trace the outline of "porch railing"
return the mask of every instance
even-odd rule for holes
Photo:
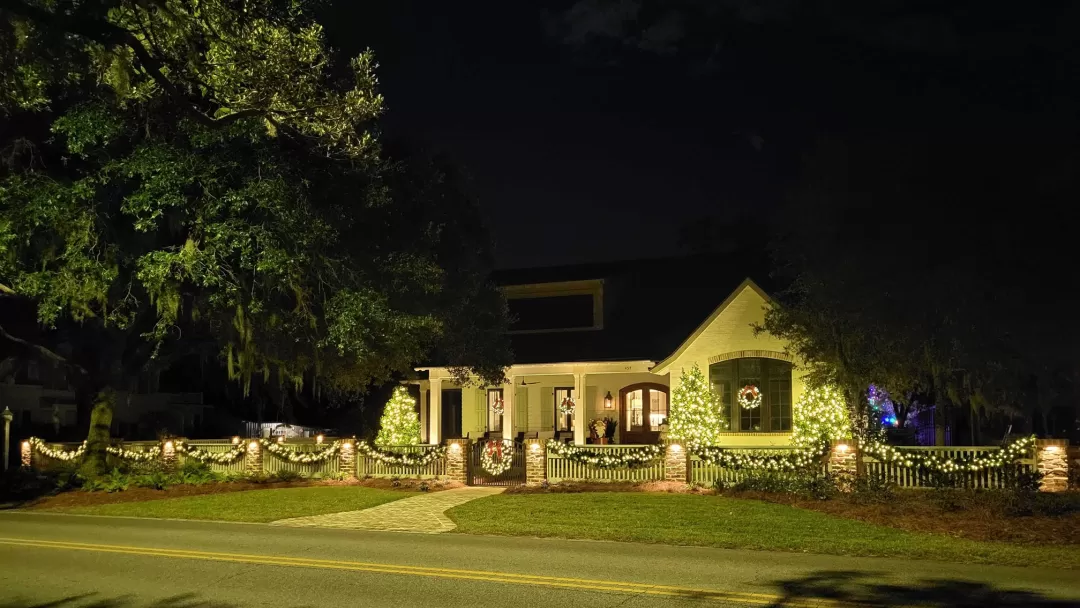
[[[358,476],[363,477],[397,477],[420,478],[434,478],[446,476],[446,458],[436,458],[426,465],[418,466],[396,466],[386,464],[376,459],[361,453],[358,457]],[[432,445],[416,445],[412,446],[385,446],[379,449],[399,454],[418,454],[438,446]]]
[[[628,481],[635,482],[664,480],[664,466],[662,456],[644,466],[612,468],[599,467],[580,462],[554,454],[549,451],[547,455],[547,479],[553,483],[563,481]],[[640,445],[618,445],[596,446],[578,446],[593,453],[616,453],[645,447]]]

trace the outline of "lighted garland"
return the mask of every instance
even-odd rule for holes
[[[122,446],[110,446],[106,448],[106,452],[123,460],[137,462],[146,462],[158,459],[161,455],[163,449],[159,446],[155,445],[145,450],[133,450],[125,448]]]
[[[751,453],[710,446],[689,446],[688,450],[704,462],[732,470],[800,471],[809,470],[821,466],[823,452],[810,449],[780,450],[762,450]]]
[[[762,403],[762,396],[760,391],[756,385],[746,385],[739,391],[737,399],[740,406],[744,409],[754,409],[759,407]]]
[[[649,465],[660,457],[664,449],[658,445],[648,445],[632,449],[622,450],[595,450],[567,444],[554,440],[547,440],[547,450],[554,455],[580,463],[600,468],[634,468]]]
[[[497,440],[488,441],[481,453],[481,466],[488,473],[492,475],[499,475],[506,472],[511,468],[514,445],[513,440],[505,439]]]
[[[559,412],[564,415],[572,415],[576,408],[576,404],[571,397],[567,397],[559,404],[558,408]]]
[[[357,447],[361,454],[388,466],[423,467],[437,460],[443,459],[446,455],[446,447],[441,445],[430,447],[419,453],[398,453],[383,451],[364,442],[358,442]]]
[[[945,458],[938,455],[902,450],[877,442],[872,443],[864,447],[864,454],[883,462],[906,468],[945,473],[972,472],[1002,468],[1013,465],[1018,460],[1029,456],[1036,442],[1035,435],[1018,439],[1004,448],[984,455],[961,459]]]
[[[225,452],[212,452],[202,449],[189,447],[186,443],[178,442],[176,448],[178,453],[184,454],[188,458],[206,463],[225,464],[233,463],[244,455],[246,448],[242,445],[238,445]]]
[[[328,447],[316,452],[311,452],[301,451],[264,439],[260,439],[259,442],[267,451],[277,457],[292,463],[312,464],[324,462],[336,456],[340,450],[342,443],[341,441],[334,441]]]
[[[32,449],[49,458],[64,461],[72,461],[78,459],[85,453],[87,444],[85,441],[77,448],[71,451],[60,449],[54,449],[45,444],[40,438],[34,437],[30,437],[28,441]]]

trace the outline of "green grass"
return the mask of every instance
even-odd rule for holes
[[[55,509],[64,512],[81,514],[251,522],[268,522],[286,518],[365,509],[414,495],[410,492],[347,486],[318,487],[254,490],[144,501]]]
[[[864,556],[885,556],[1022,566],[1080,569],[1080,548],[1074,546],[1038,547],[986,542],[909,532],[773,503],[699,495],[600,492],[590,493],[496,495],[472,501],[448,511],[459,533],[588,539]]]

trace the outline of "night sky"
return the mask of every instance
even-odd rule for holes
[[[1075,131],[1077,53],[1072,39],[1080,24],[1080,11],[1065,3],[1045,2],[1018,15],[1015,5],[998,8],[985,2],[919,3],[830,2],[828,9],[797,1],[676,0],[457,2],[339,2],[322,14],[331,44],[351,54],[368,46],[375,51],[388,110],[381,126],[387,136],[445,154],[464,167],[491,223],[500,268],[667,256],[702,246],[679,235],[701,233],[713,248],[738,239],[746,227],[767,227],[822,139],[921,133],[930,144],[938,137],[962,140],[970,135]]]

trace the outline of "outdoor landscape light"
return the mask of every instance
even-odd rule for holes
[[[611,393],[608,391],[605,396],[604,401],[604,409],[613,409],[613,402]]]
[[[28,441],[23,441],[21,447],[24,449],[29,449],[30,445],[30,442]]]
[[[318,444],[322,444],[324,440],[324,435],[320,434],[316,436],[316,443]]]
[[[670,447],[670,451],[673,453],[677,453],[681,451],[682,447],[678,444],[672,444]]]
[[[252,451],[257,451],[259,446],[258,442],[256,441],[251,441],[248,446],[249,450]]]
[[[165,450],[172,450],[174,449],[174,445],[172,440],[169,440],[165,442],[164,447]]]
[[[1045,451],[1052,453],[1056,453],[1060,450],[1059,446],[1055,445],[1052,445],[1045,447]]]
[[[847,444],[838,444],[836,447],[839,452],[843,453],[848,451],[849,447]]]
[[[531,451],[539,451],[540,447],[539,443],[532,443],[530,447]]]
[[[284,443],[285,439],[285,437],[283,436],[279,436],[277,439],[277,441],[280,445],[280,443]]]
[[[450,447],[450,450],[455,453],[460,451],[461,449],[460,444],[456,443],[452,443]]]
[[[240,438],[239,436],[234,436],[232,439],[233,446],[239,444],[240,440]]]

